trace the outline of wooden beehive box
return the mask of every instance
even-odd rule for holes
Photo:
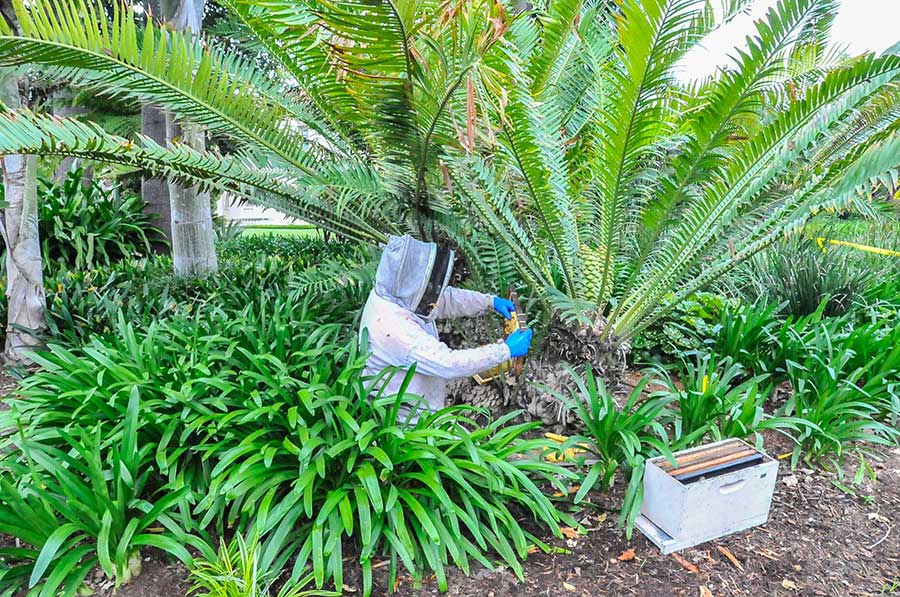
[[[641,513],[635,525],[666,554],[677,551],[767,522],[777,476],[778,462],[741,440],[731,439],[676,453],[676,466],[663,457],[648,460],[643,482],[644,498]]]

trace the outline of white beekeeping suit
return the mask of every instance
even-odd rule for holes
[[[510,348],[503,342],[472,349],[453,350],[439,340],[435,320],[479,315],[492,308],[494,297],[483,293],[448,287],[453,265],[453,251],[440,249],[436,244],[421,242],[409,236],[391,236],[384,250],[377,271],[375,288],[370,294],[362,314],[359,334],[367,330],[370,355],[365,370],[365,375],[374,375],[391,366],[407,368],[416,362],[416,369],[406,393],[424,397],[431,411],[444,408],[446,380],[470,376],[500,364],[510,358]],[[387,383],[385,396],[397,392],[405,376],[399,371]]]

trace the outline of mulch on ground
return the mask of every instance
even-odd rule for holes
[[[855,497],[836,487],[837,474],[802,468],[793,471],[783,462],[768,524],[681,552],[678,557],[664,555],[637,531],[630,542],[615,525],[615,513],[591,515],[582,523],[593,530],[585,536],[554,543],[571,550],[571,554],[536,554],[527,560],[525,582],[521,584],[508,570],[480,570],[468,578],[457,571],[451,572],[449,595],[491,597],[633,595],[660,597],[679,596],[754,596],[769,595],[852,596],[900,594],[900,531],[897,514],[900,510],[900,449],[886,452],[882,463],[875,463],[878,483],[867,481],[854,489]],[[399,595],[424,597],[440,594],[432,584],[417,590],[401,581]]]

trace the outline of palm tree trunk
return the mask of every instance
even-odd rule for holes
[[[152,217],[151,225],[162,233],[157,237],[152,239],[154,249],[159,253],[165,253],[172,242],[171,213],[168,185],[163,177],[145,175],[141,181],[141,195],[144,202],[144,211]],[[167,141],[165,112],[156,106],[144,105],[141,110],[141,133],[164,147]]]
[[[39,334],[45,330],[45,309],[46,303],[42,271],[42,263],[38,229],[37,182],[37,156],[9,155],[1,159],[6,206],[0,231],[6,244],[7,285],[6,292],[8,304],[7,335],[4,353],[5,361],[16,363],[30,363],[28,351],[40,345]],[[21,106],[17,78],[8,76],[0,85],[0,101],[14,108]]]
[[[218,269],[210,196],[208,192],[201,192],[199,186],[183,187],[176,183],[170,181],[168,188],[171,210],[172,250],[175,271],[180,276],[197,276],[215,273]],[[167,136],[201,150],[205,147],[203,132],[192,126],[180,127],[171,114],[166,114]]]
[[[174,265],[176,273],[183,276],[197,276],[216,272],[218,268],[210,196],[208,192],[201,192],[199,186],[183,187],[171,181],[168,186],[171,212],[171,236]],[[199,33],[204,15],[206,0],[179,0],[174,8],[170,5],[174,2],[165,2],[164,11],[170,22],[176,29]],[[205,135],[200,129],[192,126],[182,128],[176,123],[172,114],[166,114],[166,131],[169,141],[177,140],[199,150],[205,150]],[[169,13],[165,8],[175,9]]]

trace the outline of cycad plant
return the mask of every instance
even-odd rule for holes
[[[859,192],[900,163],[900,137],[896,136],[899,57],[866,55],[845,61],[822,60],[810,67],[810,57],[824,55],[835,0],[779,0],[729,66],[710,80],[685,85],[677,79],[680,59],[749,0],[728,1],[724,17],[703,0],[565,0],[536,3],[524,13],[507,10],[499,0],[339,0],[223,0],[233,18],[228,41],[241,44],[249,61],[224,52],[216,44],[136,16],[132,9],[79,0],[16,0],[21,36],[6,30],[0,36],[0,65],[37,65],[49,74],[106,94],[159,105],[222,138],[234,149],[227,157],[177,144],[164,148],[146,139],[126,140],[92,125],[20,111],[0,116],[0,153],[51,153],[128,164],[248,197],[352,239],[378,243],[393,231],[451,240],[462,247],[483,286],[524,281],[545,304],[564,306],[617,350],[682,299],[805,222],[814,209],[854,202]]]
[[[596,3],[551,3],[548,14],[572,23],[554,38],[552,25],[519,18],[511,27],[510,50],[495,70],[509,74],[502,96],[485,93],[501,127],[491,159],[456,160],[450,177],[460,185],[454,205],[463,212],[478,211],[476,222],[536,286],[556,288],[582,310],[589,310],[607,334],[621,344],[659,318],[673,305],[804,222],[817,207],[855,202],[857,192],[898,163],[897,107],[900,58],[862,56],[842,66],[807,72],[797,82],[789,77],[798,46],[824,46],[835,2],[815,0],[781,0],[760,23],[746,50],[737,52],[733,65],[714,78],[690,86],[677,82],[679,60],[719,23],[706,2],[645,0],[621,2],[613,10]],[[547,54],[550,39],[558,47],[543,70],[534,67],[534,54]]]

